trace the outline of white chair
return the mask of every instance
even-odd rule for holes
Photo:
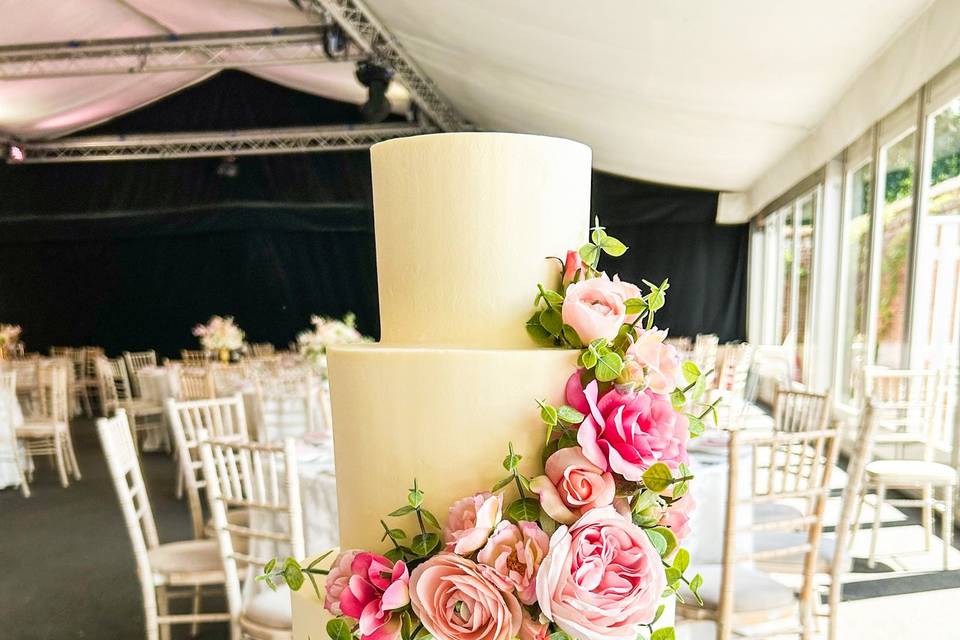
[[[138,372],[143,369],[157,366],[157,358],[155,350],[149,350],[145,351],[133,352],[124,351],[122,355],[125,363],[133,395],[133,397],[138,398],[142,397],[142,391],[140,388]]]
[[[698,334],[694,342],[692,359],[701,371],[707,374],[707,388],[712,388],[715,386],[717,377],[716,367],[719,342],[718,336],[713,334]]]
[[[167,451],[171,450],[169,434],[163,420],[164,406],[159,402],[148,399],[138,399],[133,397],[125,363],[120,359],[109,359],[101,356],[97,361],[98,377],[100,381],[100,394],[103,417],[107,417],[121,408],[125,410],[131,425],[135,442],[140,446],[139,434],[145,434],[145,438],[153,437]]]
[[[16,372],[0,372],[0,461],[9,456],[9,462],[15,469],[23,496],[29,498],[31,494],[23,468],[14,422],[14,405],[17,401],[16,396]]]
[[[688,591],[685,596],[687,603],[678,605],[678,613],[686,618],[713,620],[717,625],[717,640],[729,640],[735,633],[748,627],[799,618],[799,633],[805,639],[810,638],[813,630],[814,571],[830,477],[838,451],[838,432],[834,429],[790,433],[780,432],[769,435],[738,431],[731,431],[729,443],[729,468],[722,564],[697,567],[705,579],[700,593],[705,605],[699,608]],[[741,526],[738,522],[738,507],[794,499],[809,507],[798,517]],[[759,561],[796,555],[803,555],[802,581],[799,594],[753,566]],[[797,544],[775,549],[740,551],[737,546],[738,537],[764,531],[795,531],[800,526],[805,532]],[[749,497],[738,496],[742,448],[749,448],[754,458]]]
[[[282,444],[238,443],[216,439],[201,441],[200,449],[207,495],[219,544],[226,582],[226,595],[231,617],[231,637],[236,640],[242,637],[258,640],[292,639],[292,619],[290,595],[287,590],[256,592],[245,604],[242,597],[238,564],[261,568],[269,559],[237,550],[234,542],[238,537],[248,539],[250,549],[256,549],[260,541],[272,548],[277,545],[283,547],[282,554],[298,559],[305,556],[295,441],[287,438]],[[231,524],[227,510],[237,508],[264,513],[266,522],[275,522],[281,517],[284,521],[281,526],[260,528],[254,524],[258,519],[252,518],[248,527]]]
[[[168,639],[172,624],[191,624],[196,636],[196,626],[201,623],[229,621],[229,613],[200,613],[202,586],[223,585],[224,576],[216,542],[211,540],[191,540],[160,544],[154,519],[125,411],[121,408],[113,418],[98,418],[97,428],[111,476],[116,490],[133,548],[144,604],[146,635],[148,640]],[[193,597],[193,611],[188,614],[170,614],[169,609],[169,598],[180,596]]]
[[[266,357],[274,355],[275,351],[274,345],[270,343],[253,343],[251,346],[252,353],[254,357]]]
[[[299,437],[306,433],[321,431],[321,421],[326,419],[322,402],[323,398],[323,389],[319,377],[305,367],[297,367],[283,370],[274,375],[261,375],[256,378],[256,410],[258,415],[256,439],[262,442],[277,441],[287,437]]]
[[[97,397],[101,404],[103,400],[99,398],[100,388],[100,383],[97,371],[97,359],[106,355],[101,347],[79,347],[72,351],[74,367],[75,390],[77,401],[89,417],[93,417],[92,399]]]
[[[69,414],[66,377],[67,373],[64,366],[41,367],[39,374],[40,407],[38,412],[26,418],[23,424],[16,431],[17,440],[23,441],[29,462],[29,478],[32,482],[35,465],[32,459],[37,456],[52,456],[55,460],[61,484],[65,489],[69,485],[68,474],[72,473],[76,481],[80,480],[81,476],[75,454],[69,424]]]
[[[202,350],[193,350],[181,349],[181,358],[185,366],[203,366],[208,362],[209,358],[207,352]]]
[[[216,397],[216,390],[211,368],[209,366],[197,367],[182,366],[178,372],[179,400],[195,400],[210,399]]]
[[[864,396],[873,406],[877,423],[873,438],[875,445],[894,445],[898,459],[875,459],[866,465],[866,476],[857,510],[857,521],[868,491],[874,490],[876,496],[874,517],[867,565],[874,568],[883,505],[921,507],[926,551],[930,551],[933,526],[933,510],[940,511],[942,519],[943,569],[949,569],[949,556],[952,540],[954,496],[958,482],[957,469],[934,461],[934,440],[938,373],[934,371],[898,370],[869,367],[864,370]],[[920,498],[891,499],[886,495],[889,488],[920,492]],[[922,449],[920,459],[903,459],[908,445]],[[939,488],[943,496],[937,500],[934,492]]]
[[[172,399],[167,399],[166,406],[168,420],[174,437],[180,469],[180,481],[186,490],[194,537],[200,539],[211,531],[205,528],[200,493],[204,483],[201,474],[201,465],[198,449],[201,430],[217,438],[245,442],[249,440],[246,418],[242,397],[238,394],[233,397],[179,402]],[[244,521],[246,514],[239,513],[231,515],[236,522]]]

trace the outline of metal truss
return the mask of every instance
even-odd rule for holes
[[[468,129],[468,124],[444,98],[431,80],[421,71],[396,40],[361,0],[301,0],[307,7],[323,19],[330,18],[344,30],[353,42],[371,55],[373,61],[394,71],[398,80],[406,87],[413,101],[442,131],[454,131]]]
[[[328,26],[312,26],[269,29],[59,42],[4,46],[0,47],[0,80],[160,72],[182,70],[207,70],[268,65],[310,64],[331,61],[354,61],[369,57],[363,49],[352,43],[332,58],[328,56],[323,44]]]
[[[8,164],[25,164],[160,159],[326,152],[367,148],[371,145],[388,139],[436,132],[437,128],[429,124],[409,123],[384,123],[375,125],[338,126],[165,134],[149,134],[122,136],[85,136],[69,137],[49,142],[11,143],[6,158]]]

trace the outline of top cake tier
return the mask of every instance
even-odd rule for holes
[[[398,346],[424,345],[481,348],[512,348],[532,346],[523,326],[532,312],[537,281],[555,289],[560,268],[548,256],[563,257],[562,250],[579,247],[587,238],[589,222],[591,153],[588,147],[565,139],[501,133],[452,133],[403,138],[377,144],[371,148],[382,344]]]

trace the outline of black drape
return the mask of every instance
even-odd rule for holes
[[[44,350],[51,344],[100,344],[110,352],[153,347],[168,355],[195,343],[189,327],[215,313],[234,315],[251,340],[284,344],[308,324],[310,314],[338,315],[354,310],[362,330],[376,336],[379,331],[368,153],[336,153],[238,158],[236,178],[219,175],[220,159],[46,165],[0,166],[0,322],[22,323],[28,348]],[[714,330],[724,338],[742,338],[746,255],[744,228],[715,226],[716,194],[652,185],[598,173],[594,180],[594,211],[632,250],[615,265],[624,278],[658,280],[669,274],[673,287],[661,316],[676,335]],[[356,122],[357,108],[288,90],[237,72],[228,72],[90,133],[202,130]]]

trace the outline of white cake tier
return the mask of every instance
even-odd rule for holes
[[[507,474],[501,464],[512,441],[515,451],[524,456],[520,469],[530,477],[543,472],[540,459],[545,433],[536,402],[537,398],[560,404],[566,380],[575,369],[577,351],[553,349],[500,350],[429,348],[394,348],[377,345],[358,345],[334,348],[328,356],[334,428],[340,540],[342,547],[386,552],[380,520],[413,533],[417,525],[413,515],[392,519],[386,515],[404,504],[415,477],[425,494],[425,507],[445,522],[449,506],[459,499],[489,489]]]
[[[457,346],[471,348],[526,348],[532,344],[523,326],[530,315],[537,282],[555,286],[559,271],[557,263],[546,259],[585,243],[589,224],[591,151],[588,147],[568,140],[537,136],[496,133],[452,133],[403,138],[380,143],[371,147],[375,225],[382,343],[388,345]]]

